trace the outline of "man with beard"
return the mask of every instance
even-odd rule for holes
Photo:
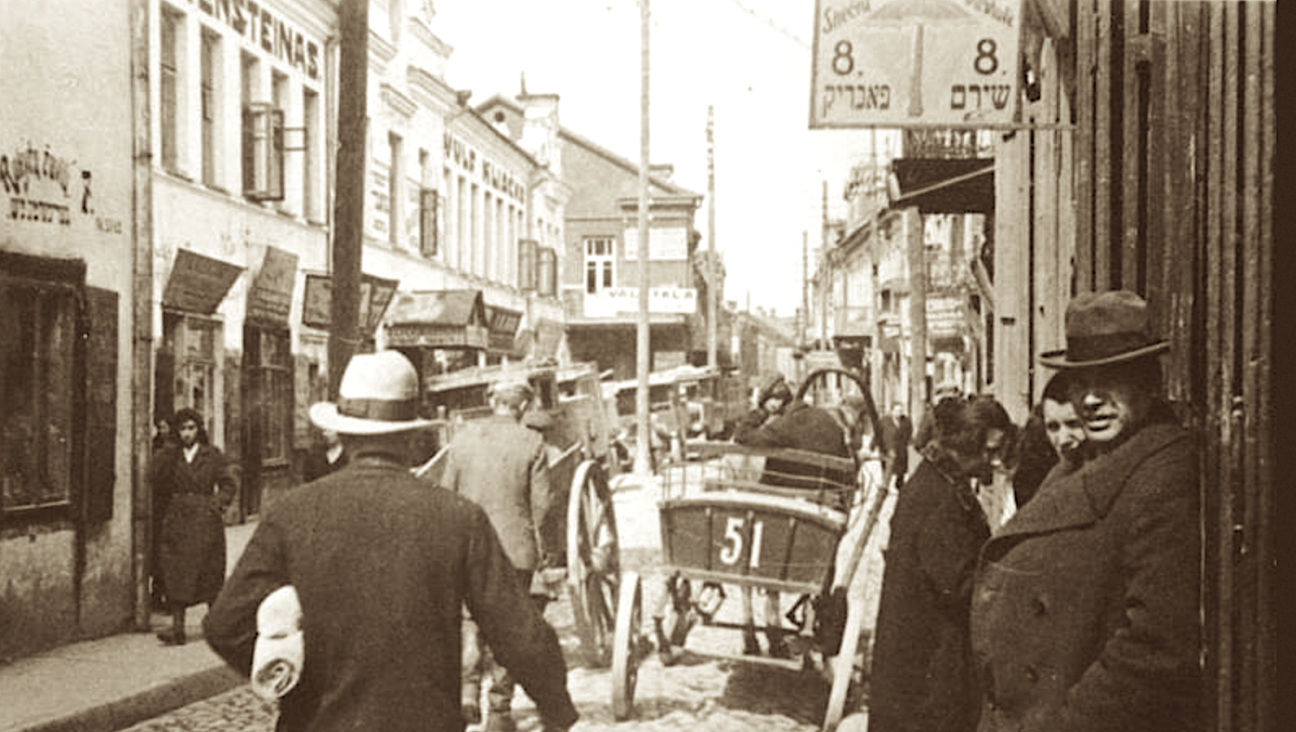
[[[942,399],[934,408],[935,439],[921,451],[923,459],[898,495],[891,523],[877,619],[877,636],[870,676],[869,732],[971,732],[976,726],[979,700],[971,672],[968,620],[973,574],[980,548],[991,533],[972,481],[989,485],[1015,430],[1003,406],[986,395],[966,399],[958,397]]]

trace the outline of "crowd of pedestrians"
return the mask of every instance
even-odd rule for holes
[[[839,408],[814,407],[794,398],[789,382],[777,374],[763,380],[751,411],[735,426],[734,442],[751,446],[792,448],[853,459],[871,451],[883,460],[883,489],[895,493],[868,683],[869,729],[875,732],[1043,732],[1057,730],[1182,730],[1200,727],[1199,520],[1192,443],[1164,400],[1158,357],[1170,346],[1149,334],[1146,302],[1130,292],[1077,295],[1066,310],[1066,349],[1038,356],[1053,373],[1025,425],[1015,426],[1003,406],[989,396],[947,396],[925,409],[918,435],[902,404],[894,403],[871,436],[863,399],[844,400]],[[160,421],[150,474],[158,519],[153,601],[172,615],[172,626],[157,635],[164,644],[183,645],[185,608],[207,602],[206,643],[238,672],[252,674],[258,610],[271,593],[289,586],[298,597],[305,659],[298,683],[278,699],[281,730],[457,730],[484,722],[489,732],[511,732],[515,683],[535,701],[544,730],[567,730],[576,720],[556,632],[544,621],[545,593],[531,590],[537,573],[563,561],[542,428],[528,422],[534,395],[525,380],[504,379],[488,388],[491,416],[465,424],[450,443],[439,490],[409,473],[415,436],[430,424],[418,416],[418,376],[405,356],[391,351],[355,356],[345,370],[337,401],[315,404],[309,414],[322,439],[306,463],[308,482],[267,507],[227,582],[221,514],[237,494],[237,470],[206,438],[202,416],[188,408]],[[1011,491],[1012,513],[1002,524],[987,516],[983,494],[997,486]],[[797,487],[797,475],[771,458],[761,482]],[[744,598],[744,652],[759,655],[748,593]],[[769,629],[768,654],[787,656],[781,633]],[[778,594],[768,592],[766,615],[778,612]],[[921,459],[909,470],[910,449]]]

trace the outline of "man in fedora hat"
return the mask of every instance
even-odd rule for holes
[[[1066,315],[1067,349],[1040,355],[1042,364],[1067,373],[1070,399],[1084,424],[1086,461],[1079,470],[1051,472],[1037,492],[982,548],[971,609],[972,646],[984,693],[979,729],[1027,732],[1137,730],[1141,732],[1202,729],[1199,608],[1200,574],[1199,498],[1193,443],[1163,400],[1159,357],[1170,345],[1149,335],[1146,301],[1132,292],[1082,293],[1070,302]]]
[[[317,427],[338,431],[351,458],[344,469],[300,487],[267,506],[248,545],[203,625],[209,646],[237,671],[249,675],[256,636],[256,614],[261,601],[280,586],[293,585],[300,600],[305,659],[299,684],[279,700],[278,730],[317,732],[364,729],[388,732],[440,730],[459,732],[465,727],[459,703],[461,610],[467,605],[500,660],[535,700],[544,730],[566,730],[578,717],[566,688],[566,670],[556,635],[533,608],[484,510],[466,499],[417,479],[409,472],[411,436],[431,423],[418,417],[418,379],[411,362],[395,351],[353,356],[343,375],[337,403],[314,404],[309,413]]]
[[[492,415],[463,424],[450,442],[442,486],[482,506],[500,538],[522,588],[530,590],[534,573],[549,566],[558,556],[560,506],[551,500],[547,453],[540,433],[523,425],[522,418],[533,400],[534,391],[522,376],[505,376],[492,383],[487,393]],[[473,619],[464,621],[464,667],[461,702],[465,719],[474,724],[481,720],[481,683],[484,672],[490,668],[491,683],[488,692],[487,732],[510,732],[517,727],[510,714],[515,684],[508,669],[491,660],[486,643]],[[542,613],[545,597],[538,595],[532,600]]]

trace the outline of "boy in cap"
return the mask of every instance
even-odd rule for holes
[[[1077,470],[1051,472],[1035,494],[982,549],[973,595],[971,621],[975,671],[984,684],[980,731],[1118,730],[1171,731],[1202,729],[1199,607],[1201,546],[1196,456],[1190,434],[1179,426],[1163,398],[1159,357],[1170,345],[1149,335],[1146,301],[1131,291],[1083,293],[1072,300],[1066,312],[1066,350],[1041,354],[1040,362],[1068,374],[1070,400],[1083,422],[1085,463]]]
[[[464,729],[460,706],[460,620],[466,605],[500,660],[535,700],[545,730],[566,730],[578,717],[566,687],[566,669],[556,635],[533,608],[485,512],[472,502],[413,477],[408,468],[411,436],[431,423],[418,418],[418,379],[411,362],[395,351],[353,356],[342,378],[338,402],[314,404],[309,414],[317,427],[338,431],[351,457],[345,468],[291,492],[267,508],[224,589],[203,623],[207,642],[228,664],[245,676],[251,671],[258,605],[274,590],[291,584],[299,595],[304,634],[304,663],[299,684],[280,699],[277,729],[291,732],[369,729],[390,732]]]

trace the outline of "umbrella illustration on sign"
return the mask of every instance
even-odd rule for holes
[[[923,113],[922,99],[923,51],[924,22],[946,23],[955,22],[966,22],[975,18],[967,10],[950,0],[893,0],[866,16],[871,21],[903,23],[914,22],[914,33],[912,45],[912,65],[908,112],[909,117],[921,117]]]

